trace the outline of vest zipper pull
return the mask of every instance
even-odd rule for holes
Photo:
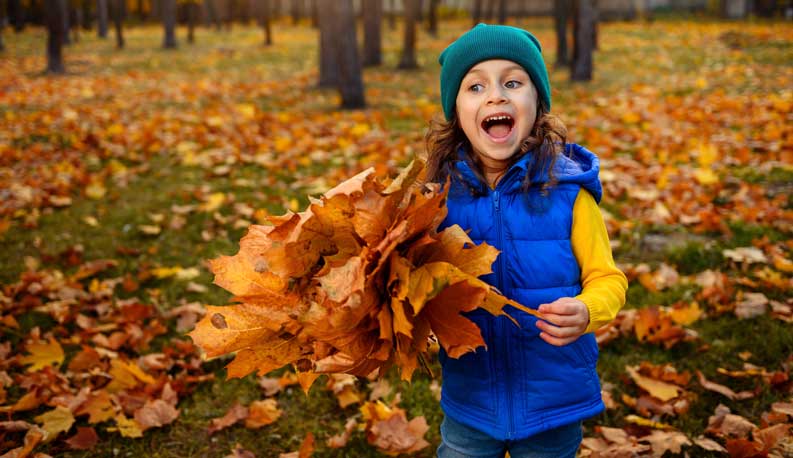
[[[498,191],[494,191],[493,194],[494,206],[496,211],[499,211],[500,209],[499,198],[499,193]]]

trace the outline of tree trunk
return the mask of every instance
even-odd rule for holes
[[[19,33],[24,30],[25,20],[24,10],[20,0],[9,0],[8,11],[15,33]]]
[[[472,13],[472,20],[474,26],[482,21],[482,6],[483,0],[474,0],[473,4]]]
[[[71,27],[70,20],[70,4],[69,0],[62,0],[64,12],[63,19],[63,44],[68,45],[72,43],[70,36]]]
[[[499,0],[498,7],[498,23],[501,24],[506,24],[507,18],[507,1],[505,0]]]
[[[176,0],[162,0],[162,17],[164,29],[164,34],[163,47],[167,49],[175,49],[177,46],[177,42],[175,33],[176,21]]]
[[[0,51],[4,51],[5,47],[3,39],[3,35],[4,31],[6,18],[7,8],[5,0],[0,0]]]
[[[557,47],[555,67],[560,68],[570,65],[567,42],[567,29],[569,18],[569,13],[571,12],[573,5],[571,0],[554,0],[553,9],[555,29],[557,41]]]
[[[259,8],[258,15],[260,24],[263,29],[264,35],[264,43],[266,47],[272,44],[272,40],[271,21],[272,11],[271,7],[270,0],[259,0]]]
[[[325,0],[323,13],[319,18],[319,77],[318,86],[321,88],[334,88],[338,86],[340,80],[339,67],[336,61],[334,46],[335,39],[334,34],[334,18],[332,14],[332,7],[329,6],[339,0]]]
[[[187,4],[187,12],[188,34],[187,39],[188,43],[194,43],[194,31],[198,13],[198,4],[192,1]]]
[[[495,16],[496,4],[499,0],[489,0],[487,9],[486,14],[486,19],[487,21],[491,21]]]
[[[97,0],[98,29],[98,36],[101,38],[107,38],[108,30],[108,0]]]
[[[364,11],[364,51],[363,66],[376,66],[382,63],[382,50],[381,28],[383,9],[383,5],[382,0],[364,0],[362,4]]]
[[[143,21],[147,19],[147,14],[144,5],[144,0],[137,0],[137,14],[140,21]]]
[[[418,4],[417,0],[404,0],[403,5],[405,9],[404,13],[405,17],[405,26],[402,55],[398,67],[400,69],[413,69],[418,68],[416,57],[416,21]]]
[[[301,8],[300,8],[302,1],[295,0],[291,0],[291,12],[293,25],[297,25],[301,18]]]
[[[573,57],[571,67],[571,79],[574,81],[591,81],[593,72],[593,54],[595,31],[595,12],[593,0],[576,0],[574,34],[574,42]]]
[[[429,6],[428,17],[428,26],[427,31],[434,37],[438,37],[437,18],[437,10],[440,0],[430,0]]]
[[[318,28],[319,19],[319,11],[318,0],[311,0],[311,24],[312,28]]]
[[[123,34],[123,22],[126,17],[126,0],[112,0],[111,7],[116,39],[116,45],[117,49],[123,49],[125,46],[125,42]]]
[[[235,0],[226,0],[226,12],[225,16],[226,22],[226,31],[229,32],[231,31],[234,18],[235,4]]]
[[[72,11],[74,15],[73,20],[74,18],[73,25],[71,28],[72,34],[72,39],[74,43],[79,43],[79,33],[82,26],[83,19],[82,14],[82,10],[79,6],[73,8]]]
[[[356,24],[352,0],[333,0],[328,4],[329,15],[334,24],[330,27],[333,32],[333,50],[339,69],[339,82],[338,87],[341,97],[341,109],[358,109],[366,107],[362,74],[356,39]]]
[[[48,32],[47,45],[47,73],[54,74],[61,74],[65,73],[62,53],[64,32],[63,29],[64,22],[63,17],[66,12],[64,8],[64,2],[61,0],[45,0],[45,7],[46,23]]]
[[[80,0],[81,21],[81,25],[85,31],[90,31],[92,28],[92,22],[93,12],[91,6],[93,2],[90,0]]]

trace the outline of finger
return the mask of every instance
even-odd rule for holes
[[[543,304],[539,306],[538,311],[543,314],[570,315],[577,313],[579,311],[579,307],[577,303],[571,302],[567,302],[562,300],[558,300],[548,304]]]
[[[563,346],[573,342],[577,339],[577,337],[561,338],[555,337],[550,335],[543,332],[544,333],[540,333],[540,337],[546,342],[552,345],[557,346]]]
[[[540,330],[552,336],[559,338],[565,338],[575,336],[580,334],[580,328],[576,327],[560,327],[544,322],[538,321],[537,325]]]
[[[557,326],[580,326],[583,320],[583,317],[576,315],[567,315],[547,314],[543,315],[544,320],[553,324]]]

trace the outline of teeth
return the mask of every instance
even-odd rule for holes
[[[497,121],[506,120],[510,120],[511,118],[510,116],[506,116],[502,115],[502,116],[489,117],[484,120],[487,122]]]

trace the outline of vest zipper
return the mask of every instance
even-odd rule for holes
[[[506,372],[509,371],[509,364],[504,364],[502,369],[505,373],[506,396],[507,402],[508,430],[506,436],[507,439],[511,439],[514,435],[514,422],[512,404],[511,377]],[[496,218],[499,250],[503,250],[504,246],[503,239],[503,224],[502,213],[500,209],[500,194],[498,190],[494,190],[492,196]],[[505,265],[504,256],[500,254],[497,259],[499,266],[497,278],[497,282],[499,290],[502,294],[508,294],[505,290],[503,276]],[[502,338],[499,349],[502,355],[506,355],[508,347],[504,341],[505,331],[503,325],[503,320],[498,320],[496,325],[499,327],[499,334]],[[506,363],[505,358],[500,358],[503,364]]]

